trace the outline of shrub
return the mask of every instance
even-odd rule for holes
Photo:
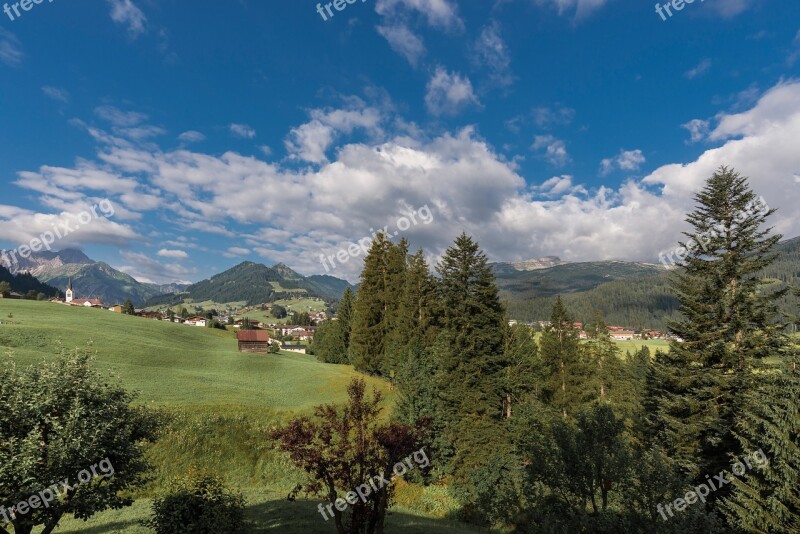
[[[221,532],[241,532],[245,531],[244,513],[245,499],[241,494],[228,488],[220,477],[204,472],[191,471],[186,477],[178,478],[173,481],[167,494],[154,500],[152,507],[154,517],[141,523],[159,534],[213,534]]]

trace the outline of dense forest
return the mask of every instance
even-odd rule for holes
[[[379,234],[367,255],[357,293],[347,292],[339,308],[338,320],[322,325],[313,346],[320,361],[353,364],[358,370],[390,379],[401,393],[390,426],[376,432],[372,445],[376,461],[398,449],[409,450],[412,436],[430,451],[430,466],[416,477],[424,485],[448,485],[461,502],[461,520],[517,532],[797,532],[800,527],[800,372],[797,368],[797,343],[787,332],[799,319],[785,317],[779,307],[797,273],[791,271],[791,262],[774,259],[780,237],[769,232],[769,211],[756,213],[748,208],[756,198],[745,177],[721,167],[696,197],[697,208],[687,216],[694,229],[680,270],[658,281],[659,290],[671,300],[659,304],[679,313],[669,326],[684,342],[671,341],[669,352],[622,354],[610,338],[599,298],[636,301],[643,311],[656,304],[645,296],[646,279],[627,295],[612,284],[593,300],[580,301],[557,297],[550,305],[548,326],[537,340],[530,327],[509,325],[494,274],[477,242],[463,233],[445,253],[432,276],[421,252],[411,255],[405,240],[395,243]],[[304,453],[320,446],[308,421],[299,419],[281,433],[285,449],[293,452],[296,463],[319,475],[328,468],[320,463],[309,465]],[[368,515],[334,513],[339,532],[380,532],[381,510],[391,502],[391,490],[385,491]],[[339,426],[328,426],[322,435],[333,446],[332,432],[345,435],[362,430],[363,388],[352,386],[352,405]],[[576,314],[588,314],[588,341],[581,341],[573,324]],[[325,495],[338,495],[331,478]],[[784,282],[782,286],[764,279],[765,273]]]
[[[26,296],[26,298],[37,298],[40,294],[48,298],[60,296],[61,294],[59,290],[47,284],[41,282],[33,276],[27,273],[12,274],[9,270],[0,265],[0,283],[4,282],[8,284],[9,290]]]

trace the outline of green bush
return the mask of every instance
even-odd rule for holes
[[[160,534],[213,534],[223,532],[245,532],[244,512],[245,500],[241,494],[228,488],[220,477],[204,472],[191,471],[187,476],[173,481],[167,494],[154,500],[152,507],[154,516],[142,524]]]

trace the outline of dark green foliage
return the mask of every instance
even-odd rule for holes
[[[153,517],[142,524],[159,534],[214,534],[224,532],[245,532],[244,514],[245,500],[242,495],[229,489],[221,478],[208,473],[191,472],[186,476],[173,481],[168,494],[155,499],[152,505]]]
[[[543,400],[566,417],[579,409],[585,397],[581,391],[584,386],[579,377],[585,376],[585,369],[582,364],[580,351],[578,330],[575,326],[562,301],[559,297],[553,307],[549,325],[543,331],[540,342],[540,351],[543,368],[543,377],[542,392]]]
[[[746,470],[743,477],[733,477],[733,490],[731,496],[722,503],[721,507],[730,524],[747,531],[791,533],[800,531],[800,412],[800,375],[793,365],[780,369],[764,373],[758,388],[747,393],[743,412],[738,420],[734,433],[744,452],[752,454],[760,451],[769,463]]]
[[[340,321],[327,321],[318,327],[310,348],[314,355],[316,355],[318,360],[324,363],[339,364],[344,364],[349,363],[347,347],[344,338],[342,325]]]
[[[395,247],[384,233],[379,233],[373,241],[364,261],[364,268],[361,274],[359,287],[353,307],[353,315],[351,328],[350,359],[356,369],[373,374],[378,374],[385,370],[386,358],[386,344],[394,319],[389,312],[397,306],[397,301],[389,302],[389,294],[396,290],[389,288],[396,265],[389,262],[397,255],[393,252]]]
[[[273,304],[271,311],[271,315],[276,318],[281,319],[287,317],[287,311],[285,307],[277,304]]]
[[[662,367],[662,402],[658,415],[665,427],[661,437],[684,471],[694,477],[728,468],[730,455],[742,452],[732,432],[744,408],[743,395],[757,386],[758,378],[754,371],[765,357],[781,353],[786,341],[776,301],[783,294],[765,287],[759,273],[776,258],[772,250],[780,239],[779,235],[770,236],[764,226],[771,211],[765,211],[743,177],[722,167],[708,181],[704,189],[696,195],[697,208],[687,218],[694,228],[683,245],[689,248],[682,270],[674,276],[673,286],[681,302],[682,319],[670,324],[672,331],[685,341],[671,343],[668,365]],[[719,498],[727,495],[729,488],[725,488],[712,497]]]
[[[88,470],[105,459],[110,463],[109,476],[97,476],[89,483],[77,485],[49,505],[17,516],[12,522],[15,534],[29,534],[34,526],[44,525],[43,532],[49,534],[66,514],[84,520],[103,510],[120,508],[132,505],[132,500],[125,492],[141,486],[145,482],[148,466],[144,459],[143,443],[156,439],[160,418],[143,408],[132,406],[134,396],[92,369],[92,360],[88,351],[61,349],[55,361],[18,370],[10,358],[0,368],[0,494],[4,505],[16,504],[52,485],[54,480],[78,481],[79,471]]]
[[[8,288],[3,291],[3,293],[8,293],[13,291],[21,294],[25,294],[31,291],[35,294],[42,293],[49,297],[55,297],[62,296],[61,292],[54,287],[41,282],[32,275],[28,273],[19,273],[15,276],[6,268],[0,265],[0,284],[4,283],[8,283]]]
[[[338,293],[334,296],[330,295],[326,288],[326,284],[321,284],[317,281],[310,281],[282,264],[271,267],[251,262],[244,262],[224,272],[190,286],[180,293],[155,296],[146,301],[146,306],[171,305],[182,304],[186,298],[198,303],[207,300],[220,303],[245,301],[249,305],[259,304],[296,296],[298,293],[312,297],[316,297],[331,301],[339,297]],[[276,289],[276,285],[286,290]]]
[[[129,315],[135,315],[135,310],[133,305],[130,299],[127,299],[124,304],[123,307],[123,313]]]
[[[450,460],[450,469],[463,483],[469,471],[487,462],[489,458],[505,449],[507,440],[501,424],[504,396],[504,367],[503,347],[505,319],[492,272],[485,255],[471,238],[462,233],[445,253],[437,268],[440,277],[437,286],[437,301],[440,325],[437,381],[441,391],[442,419],[445,423],[444,438],[452,444],[454,454]]]

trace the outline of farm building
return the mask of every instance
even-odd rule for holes
[[[270,345],[269,340],[270,340],[268,332],[263,330],[239,330],[237,333],[238,346],[239,352],[268,352]]]

